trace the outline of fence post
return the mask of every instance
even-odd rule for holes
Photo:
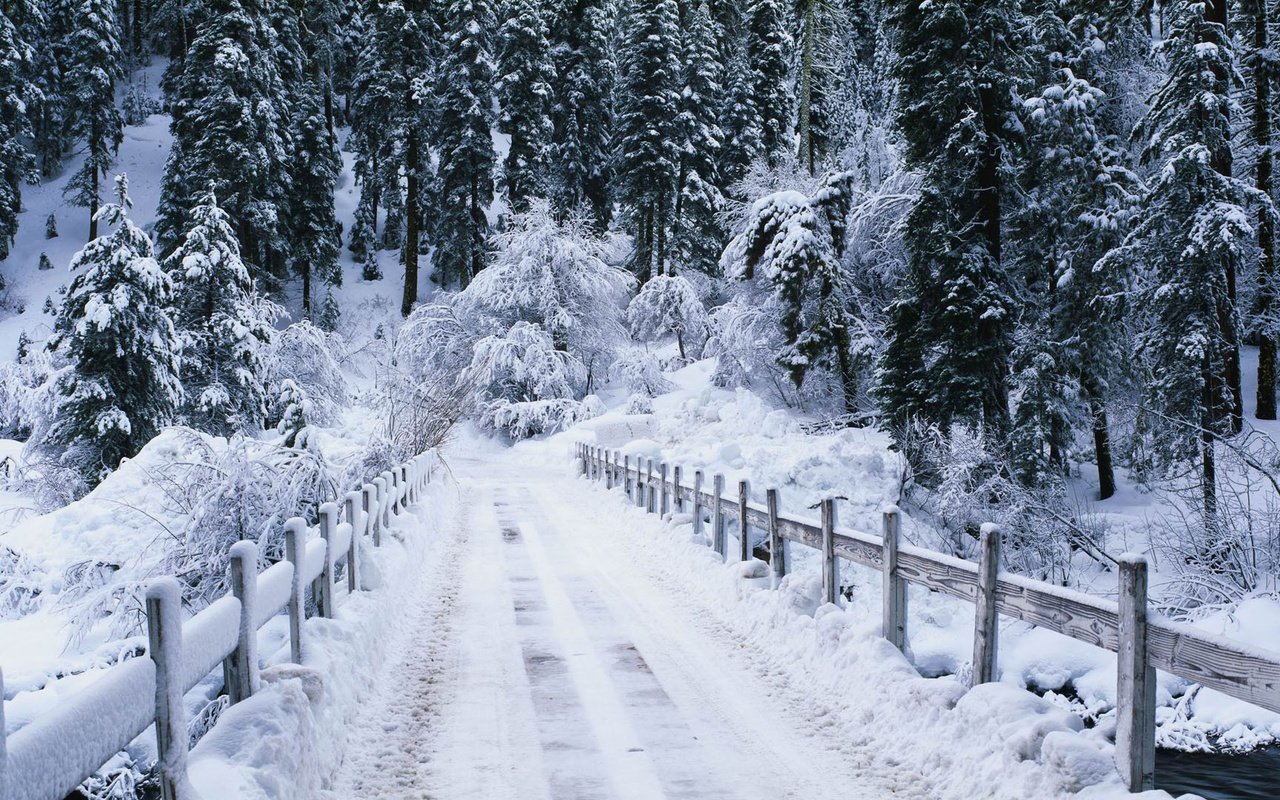
[[[372,537],[375,546],[381,546],[381,536],[377,529],[377,521],[373,511],[376,506],[376,498],[377,488],[374,483],[366,483],[362,489],[363,523],[364,532]]]
[[[303,562],[305,553],[306,531],[306,523],[301,517],[294,517],[286,522],[285,531],[286,558],[293,566],[290,596],[288,608],[290,635],[291,661],[296,664],[301,664],[302,657],[301,648],[301,627],[305,610],[304,598]]]
[[[693,526],[695,534],[701,536],[703,527],[702,510],[702,492],[704,477],[703,470],[695,470],[693,494]]]
[[[325,558],[321,573],[313,584],[313,594],[315,598],[319,615],[324,618],[333,618],[335,610],[334,595],[334,571],[337,554],[332,551],[335,543],[339,509],[336,503],[328,502],[321,505],[319,509],[319,526],[320,534],[325,546]]]
[[[1148,565],[1145,556],[1127,553],[1120,556],[1118,684],[1118,716],[1115,751],[1118,768],[1131,793],[1154,788],[1155,724],[1155,687],[1156,672],[1148,663]]]
[[[883,557],[882,572],[883,576],[883,605],[882,636],[901,651],[905,650],[906,638],[905,634],[907,599],[906,590],[907,584],[898,574],[898,552],[900,528],[899,510],[895,507],[890,507],[883,512],[883,545],[882,549]]]
[[[649,513],[654,513],[655,509],[654,465],[652,458],[646,459],[646,470],[645,491],[643,496],[644,500],[641,506]]]
[[[391,471],[384,471],[381,475],[383,482],[382,491],[379,498],[381,523],[384,530],[389,527],[391,519],[391,500],[394,490],[394,480]]]
[[[672,489],[673,499],[673,508],[676,513],[683,513],[684,509],[684,500],[682,496],[682,467],[676,464],[673,468],[673,485]]]
[[[257,629],[254,625],[258,566],[257,546],[251,541],[239,541],[230,548],[229,574],[232,594],[240,601],[240,621],[236,648],[224,662],[224,675],[227,692],[231,703],[238,703],[252,696],[258,690]]]
[[[615,482],[614,477],[614,472],[611,461],[612,459],[612,452],[606,449],[602,451],[603,471],[603,477],[606,489],[612,489]]]
[[[354,490],[347,493],[345,500],[346,521],[351,525],[352,530],[347,557],[347,581],[349,594],[355,592],[359,586],[358,577],[358,540],[363,522],[361,506],[361,500],[362,492]]]
[[[984,523],[981,529],[979,570],[976,603],[974,650],[971,685],[995,681],[998,644],[998,614],[996,610],[996,581],[1000,565],[1000,542],[1001,532],[998,524]]]
[[[826,603],[836,603],[838,594],[838,565],[834,550],[834,529],[836,521],[835,499],[829,498],[821,501],[822,558],[822,570],[823,598]]]
[[[749,487],[747,480],[739,480],[739,501],[738,505],[739,529],[739,541],[740,561],[747,561],[751,559],[751,552],[747,511]]]
[[[151,583],[146,592],[146,607],[149,641],[149,654],[155,665],[155,711],[157,746],[157,769],[162,800],[180,800],[189,796],[187,785],[187,758],[189,739],[185,709],[183,703],[182,633],[180,588],[175,578],[163,577]]]
[[[660,513],[664,518],[670,510],[670,497],[668,489],[668,465],[665,461],[660,464],[660,490],[661,494],[660,501]]]
[[[713,546],[716,553],[721,556],[723,560],[727,560],[727,554],[726,535],[721,501],[723,493],[724,475],[716,474],[713,478],[713,492],[714,496],[712,512]]]
[[[774,580],[774,589],[786,573],[786,553],[787,545],[780,535],[779,527],[778,490],[774,488],[769,488],[766,494],[766,499],[768,518],[768,532],[771,570]]]
[[[577,464],[577,473],[580,478],[586,475],[585,445],[581,443],[577,443],[575,451],[575,457]]]
[[[624,493],[629,499],[631,496],[630,458],[629,455],[624,455],[623,460],[624,465],[623,482]]]

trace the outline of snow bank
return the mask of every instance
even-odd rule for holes
[[[391,629],[400,621],[396,612],[421,576],[436,571],[444,532],[453,525],[457,511],[457,488],[439,469],[420,502],[395,521],[381,548],[361,549],[369,572],[382,577],[374,589],[347,596],[344,585],[339,585],[336,619],[307,619],[303,632],[303,666],[288,664],[288,639],[276,640],[274,648],[259,644],[269,667],[263,671],[261,691],[251,699],[228,709],[190,755],[190,777],[199,795],[209,799],[288,800],[311,797],[328,786],[341,764],[349,723],[371,692],[370,670],[386,658]]]

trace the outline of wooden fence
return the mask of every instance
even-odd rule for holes
[[[1151,610],[1147,601],[1148,562],[1142,555],[1126,554],[1119,558],[1119,602],[1000,571],[1000,527],[983,525],[977,564],[900,541],[898,509],[884,510],[882,536],[837,528],[834,500],[823,500],[819,522],[781,517],[778,490],[769,488],[764,509],[749,502],[747,481],[739,482],[736,497],[724,497],[724,476],[713,475],[711,493],[705,493],[703,471],[695,471],[692,486],[685,485],[683,468],[620,453],[581,443],[575,451],[585,476],[625,490],[626,495],[650,512],[691,511],[696,532],[701,533],[709,511],[712,547],[727,559],[726,519],[735,519],[740,533],[738,559],[751,559],[750,528],[764,532],[773,572],[779,579],[787,570],[787,543],[795,542],[821,551],[823,596],[828,603],[837,599],[841,558],[880,571],[883,583],[882,631],[885,638],[903,650],[907,632],[907,583],[914,583],[976,604],[972,682],[976,684],[995,680],[999,614],[1015,618],[1118,654],[1116,763],[1122,777],[1133,792],[1154,788],[1156,668],[1275,712],[1280,712],[1280,654],[1174,622]]]
[[[308,538],[308,524],[302,517],[288,520],[285,531],[286,559],[259,573],[257,546],[245,540],[231,547],[229,573],[231,592],[183,623],[179,585],[173,577],[159,578],[145,592],[150,653],[115,664],[93,683],[6,738],[0,703],[0,798],[7,800],[60,800],[155,723],[158,751],[158,770],[163,800],[191,798],[186,769],[189,735],[183,697],[221,664],[227,694],[232,704],[248,698],[259,689],[259,665],[256,649],[257,630],[282,610],[288,610],[291,661],[302,663],[302,623],[308,610],[304,592],[309,584],[319,616],[334,617],[338,600],[337,567],[345,562],[347,593],[359,589],[358,541],[367,535],[378,547],[392,519],[418,500],[437,462],[433,451],[413,459],[346,494],[342,506],[328,502],[319,508],[318,537]]]

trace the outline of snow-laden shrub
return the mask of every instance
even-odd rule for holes
[[[280,394],[275,403],[276,432],[283,437],[284,447],[306,449],[310,438],[308,419],[314,412],[314,407],[306,392],[291,379],[285,379],[280,386]]]
[[[676,340],[681,360],[695,357],[700,353],[708,332],[708,317],[707,312],[694,286],[684,277],[663,275],[648,280],[627,308],[627,321],[633,336],[644,341],[656,341],[672,337]]]
[[[305,392],[313,405],[308,421],[317,425],[329,425],[336,421],[339,411],[349,404],[348,384],[341,365],[344,348],[342,338],[336,334],[328,333],[307,321],[300,321],[289,326],[276,335],[268,350],[266,361],[267,384],[272,394],[278,396],[283,389],[285,379],[290,380]]]
[[[627,415],[637,415],[652,414],[654,410],[651,396],[640,394],[633,394],[629,399],[626,408]]]
[[[52,415],[58,402],[55,389],[58,370],[53,355],[40,347],[28,352],[26,356],[15,362],[7,361],[0,362],[0,437],[12,439],[26,439],[35,435]]]
[[[472,362],[464,371],[461,380],[463,384],[472,387],[472,401],[479,414],[482,427],[520,438],[561,429],[577,421],[582,413],[581,403],[575,398],[583,392],[587,371],[584,365],[571,355],[555,348],[550,335],[537,324],[517,321],[504,335],[486,337],[475,344]]]
[[[638,347],[626,351],[615,360],[610,370],[611,379],[620,382],[630,393],[653,397],[671,390],[674,386],[663,376],[663,364],[658,354],[643,347]]]

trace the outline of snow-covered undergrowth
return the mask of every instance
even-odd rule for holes
[[[351,720],[373,690],[371,675],[386,658],[401,618],[398,613],[423,576],[435,572],[456,521],[458,493],[446,470],[438,468],[420,503],[399,518],[378,550],[366,541],[361,553],[362,581],[368,589],[349,596],[340,590],[335,619],[312,618],[303,625],[303,665],[288,664],[288,638],[265,636],[263,686],[257,695],[228,709],[190,755],[190,773],[193,786],[202,798],[236,798],[240,800],[284,800],[313,797],[328,786],[341,764]]]
[[[711,475],[724,474],[726,495],[736,497],[738,480],[748,480],[752,501],[763,504],[767,488],[778,488],[783,516],[817,519],[816,504],[825,497],[837,497],[838,525],[879,535],[884,507],[901,503],[905,469],[887,434],[867,427],[807,432],[803,416],[792,410],[772,408],[751,391],[717,389],[711,382],[712,361],[702,361],[668,376],[678,388],[652,400],[653,414],[629,414],[625,403],[550,440],[554,447],[587,440],[629,455],[665,460],[683,466],[686,486],[692,483],[694,469],[704,471],[706,492],[711,490]],[[1035,691],[1055,706],[1102,731],[1115,724],[1116,655],[1065,636],[1007,618],[1001,620],[998,673],[1001,684]],[[1279,715],[1161,672],[1158,683],[1158,745],[1188,750],[1246,750],[1280,741]],[[908,659],[923,676],[966,676],[972,658],[973,605],[917,586],[909,587]],[[1210,632],[1253,643],[1275,642],[1280,634],[1280,602],[1269,596],[1258,596],[1195,620],[1194,624]],[[842,564],[843,605],[857,625],[878,630],[881,611],[881,575],[864,567]],[[912,543],[938,550],[949,550],[956,542],[938,531],[925,516],[908,512],[902,520],[903,536]],[[1095,594],[1115,596],[1115,576],[1081,553],[1076,555],[1075,586]],[[815,550],[792,544],[789,563],[798,581],[815,579],[821,567]],[[1127,486],[1113,502],[1097,504],[1100,512],[1136,519],[1144,512],[1134,508],[1135,491]],[[1140,547],[1132,526],[1115,526],[1107,549],[1117,553]]]

